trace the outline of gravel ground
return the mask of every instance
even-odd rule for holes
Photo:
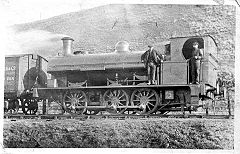
[[[129,119],[125,120],[103,119],[91,119],[83,121],[74,119],[46,121],[47,120],[20,120],[14,121],[8,120],[4,120],[4,130],[3,134],[4,140],[4,147],[9,148],[35,148],[58,148],[62,147],[69,148],[157,148],[180,149],[233,149],[234,143],[233,139],[234,137],[234,123],[232,119],[190,119],[158,118],[156,119]]]

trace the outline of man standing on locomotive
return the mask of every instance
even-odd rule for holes
[[[199,44],[198,42],[194,42],[193,44],[193,48],[194,48],[192,53],[193,53],[192,57],[190,59],[190,66],[191,70],[192,82],[194,84],[199,84],[200,67],[201,60],[202,56],[203,56],[202,51],[203,50],[199,49]]]
[[[152,45],[148,45],[149,49],[141,56],[141,60],[144,64],[146,69],[147,69],[148,75],[148,79],[149,83],[147,84],[156,84],[156,69],[158,65],[160,65],[163,60],[163,55],[159,54],[156,50],[154,50]]]

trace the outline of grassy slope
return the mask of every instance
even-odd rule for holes
[[[233,149],[233,120],[213,120],[199,119],[195,120],[189,119],[159,119],[135,120],[131,119],[125,120],[110,120],[88,120],[84,121],[74,120],[70,120],[66,121],[60,120],[45,122],[47,121],[38,121],[34,120],[26,121],[22,120],[13,122],[9,121],[5,121],[4,130],[4,146],[7,147],[80,147],[86,148],[121,147],[127,148],[125,147],[162,148],[185,149],[183,148],[192,149]]]
[[[145,50],[148,43],[157,44],[168,39],[173,36],[188,36],[210,34],[215,38],[218,45],[220,53],[223,54],[220,58],[227,60],[227,59],[234,60],[234,51],[235,21],[235,8],[231,6],[225,6],[183,5],[108,5],[86,10],[66,14],[45,20],[19,25],[12,26],[17,30],[17,32],[25,32],[29,30],[42,30],[54,33],[55,34],[63,34],[71,36],[75,39],[74,46],[74,50],[87,50],[91,52],[109,52],[114,50],[114,46],[119,40],[129,40],[132,50]],[[48,40],[53,42],[54,46],[45,50],[43,48],[39,49],[43,55],[47,55],[51,52],[53,56],[57,52],[61,51],[61,45],[60,38],[52,38]],[[38,51],[38,49],[34,49],[33,51]]]

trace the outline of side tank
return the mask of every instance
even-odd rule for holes
[[[115,51],[111,53],[93,54],[80,54],[76,55],[72,54],[69,54],[69,49],[72,47],[64,47],[67,45],[71,45],[71,43],[63,43],[63,56],[54,57],[49,59],[48,67],[48,71],[57,81],[59,87],[67,87],[69,82],[78,83],[87,81],[88,86],[107,86],[107,79],[112,80],[118,79],[119,80],[132,80],[134,74],[141,76],[146,76],[148,71],[144,68],[144,64],[141,61],[141,55],[146,51],[129,51],[129,44],[125,41],[119,41],[115,47]],[[72,41],[74,39],[69,38],[69,41]],[[64,41],[68,38],[65,38]],[[66,48],[68,51],[65,51]],[[51,87],[52,85],[48,85]]]

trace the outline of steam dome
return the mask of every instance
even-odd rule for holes
[[[115,46],[115,51],[119,53],[129,52],[129,43],[126,41],[119,41]]]

